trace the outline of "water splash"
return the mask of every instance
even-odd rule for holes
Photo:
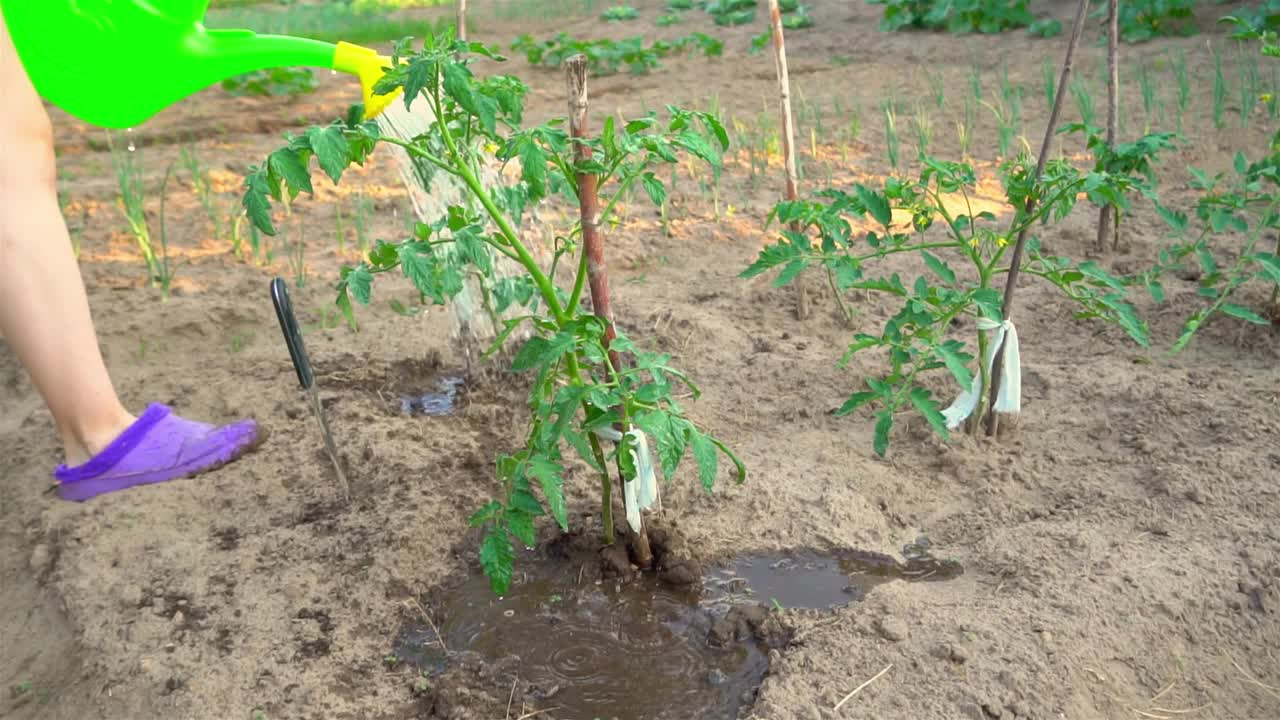
[[[128,139],[127,150],[132,153],[136,151],[136,147],[133,134],[133,128],[127,128],[126,132],[126,136]]]
[[[524,274],[524,270],[518,263],[486,247],[494,272],[488,288],[474,273],[466,272],[462,292],[449,303],[452,343],[470,360],[476,360],[498,335],[505,320],[523,313],[521,308],[514,305],[501,314],[492,310],[493,304],[485,301],[494,283]],[[446,216],[451,206],[478,206],[464,182],[424,160],[412,156],[401,147],[388,145],[397,162],[401,177],[408,191],[414,214],[421,223],[432,224]],[[381,131],[388,136],[407,141],[431,133],[434,119],[426,102],[415,103],[412,110],[405,108],[404,102],[395,102],[380,114],[376,121]],[[501,163],[494,158],[480,168],[480,182],[486,188],[498,187],[505,182]],[[510,338],[509,343],[516,344],[528,337],[533,330],[523,324]],[[453,251],[450,245],[436,251],[448,254]],[[546,255],[534,246],[535,258]]]

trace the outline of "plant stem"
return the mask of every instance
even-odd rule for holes
[[[786,55],[783,28],[778,0],[769,0],[769,4],[776,71],[779,87],[782,121],[782,141],[786,173],[785,199],[793,202],[798,199],[797,181],[798,175],[794,144],[794,128],[790,98],[789,74]],[[803,320],[807,318],[810,312],[807,285],[802,271],[795,279],[794,283],[796,290],[796,314],[798,319]],[[801,232],[800,224],[794,223],[791,229],[795,232]]]
[[[613,545],[616,539],[613,516],[612,497],[612,485],[609,473],[607,469],[607,462],[598,438],[593,432],[588,432],[587,436],[594,456],[601,470],[601,491],[603,538],[605,545]]]
[[[467,41],[466,15],[467,9],[467,0],[457,0],[456,9],[456,34],[458,39],[462,41]]]
[[[843,320],[847,324],[852,323],[853,318],[853,314],[848,308],[842,297],[836,282],[834,274],[828,266],[826,273],[830,287],[835,298]]]
[[[1108,69],[1108,111],[1107,115],[1106,140],[1108,148],[1114,148],[1117,142],[1118,126],[1119,85],[1118,42],[1119,33],[1118,10],[1119,0],[1108,0],[1108,53],[1107,57]],[[1114,210],[1112,204],[1106,203],[1100,209],[1096,236],[1098,250],[1106,248],[1108,234],[1111,230],[1111,215]],[[1113,239],[1113,243],[1118,246],[1119,241],[1118,234]]]
[[[597,177],[591,173],[577,172],[576,179],[579,202],[584,261],[580,271],[585,270],[591,294],[593,313],[605,322],[603,342],[609,367],[609,380],[619,383],[620,357],[612,345],[616,337],[611,306],[604,244],[599,232],[600,214]],[[588,92],[586,82],[587,58],[579,53],[564,62],[568,97],[569,121],[575,164],[581,165],[589,161],[592,155],[587,133]],[[605,543],[613,543],[611,484],[608,470],[602,469],[602,518],[606,525]],[[633,543],[638,566],[647,569],[653,565],[646,525],[642,521]],[[619,453],[629,452],[626,433],[630,430],[625,404],[620,408],[621,422],[614,428],[624,436],[619,443]],[[622,454],[617,458],[620,481],[625,485],[627,479],[622,470]],[[614,195],[614,201],[623,194],[630,183],[626,181]]]
[[[1011,318],[1019,269],[1024,251],[1028,226],[1024,226],[1018,233],[1007,279],[1001,314],[1006,322]],[[1058,87],[1068,87],[1075,52],[1082,37],[1089,0],[1080,0],[1076,13],[1071,37],[1069,41]],[[1001,384],[1000,380],[1003,369],[1002,355],[1007,334],[996,349],[992,366],[989,394],[990,413],[988,423],[988,435],[994,437],[998,432],[998,414],[995,410]],[[1035,182],[1040,183],[1054,135],[1056,123],[1061,110],[1063,93],[1059,93],[1049,116],[1035,171]],[[1031,193],[1027,199],[1026,206],[1021,213],[1015,213],[1014,223],[1016,226],[1019,214],[1032,214],[1035,208],[1035,194]]]

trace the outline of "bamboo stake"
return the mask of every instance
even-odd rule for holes
[[[456,9],[456,16],[457,38],[462,41],[467,41],[466,16],[467,0],[457,0]]]
[[[787,63],[781,14],[778,0],[769,0],[773,44],[775,52],[775,66],[779,85],[782,121],[781,135],[786,173],[786,184],[785,199],[793,202],[798,199],[798,175],[795,151],[794,125],[790,97],[789,74]],[[803,320],[810,316],[809,301],[804,273],[800,273],[795,279],[794,284],[796,291],[796,312],[798,319]],[[793,224],[791,229],[796,232],[800,231],[799,225]]]
[[[606,322],[604,339],[611,375],[615,375],[621,368],[619,354],[611,347],[616,335],[611,304],[603,241],[599,229],[601,219],[598,192],[598,179],[594,174],[579,172],[577,178],[582,234],[592,306],[595,315]],[[574,162],[580,164],[591,158],[592,152],[587,142],[587,112],[589,103],[586,79],[587,57],[580,54],[565,60],[565,67],[569,108],[570,133],[574,141]],[[635,541],[637,564],[644,569],[653,563],[646,528],[643,523]],[[629,428],[618,425],[617,430],[625,434]]]
[[[1064,90],[1057,93],[1048,120],[1035,171],[1035,182],[1040,183],[1055,133],[1055,127],[1063,104],[1071,74],[1074,56],[1082,35],[1088,8],[1089,0],[1080,0],[1075,16],[1073,30],[1068,45],[1058,86]],[[1010,264],[1003,300],[1002,315],[1005,321],[1011,320],[1016,287],[1029,226],[1024,224],[1018,234]],[[989,413],[987,435],[997,437],[999,426],[999,414],[994,409],[999,396],[1003,366],[1002,356],[1007,334],[995,350],[989,384]],[[1033,192],[1028,198],[1022,212],[1015,213],[1012,228],[1022,223],[1024,218],[1034,213],[1036,202]]]
[[[1108,108],[1106,134],[1107,146],[1113,149],[1118,139],[1119,88],[1118,39],[1119,34],[1118,13],[1119,0],[1108,0],[1108,53],[1107,57],[1108,67]],[[1106,248],[1108,234],[1112,231],[1112,217],[1115,210],[1109,203],[1100,208],[1097,232],[1097,247],[1101,250]],[[1118,227],[1112,239],[1114,250],[1119,246]]]

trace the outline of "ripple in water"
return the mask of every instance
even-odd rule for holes
[[[750,700],[768,668],[767,649],[755,643],[713,647],[708,640],[715,616],[699,604],[697,594],[677,592],[648,577],[620,587],[612,583],[576,585],[576,573],[562,562],[525,563],[525,581],[516,584],[505,598],[494,597],[485,578],[474,578],[452,592],[443,608],[440,631],[450,649],[468,649],[493,660],[519,655],[521,678],[536,686],[562,720],[686,718],[732,718]]]
[[[756,641],[717,647],[709,643],[712,625],[734,604],[775,604],[791,608],[832,608],[860,600],[876,586],[895,580],[918,581],[948,580],[964,572],[957,563],[934,559],[923,540],[904,548],[905,563],[881,554],[854,551],[832,554],[812,552],[743,556],[706,576],[703,593],[675,590],[646,575],[630,584],[577,584],[577,568],[567,562],[523,559],[508,596],[494,596],[486,579],[478,574],[449,592],[442,607],[440,632],[450,650],[475,651],[492,662],[517,655],[521,680],[531,683],[558,720],[681,720],[734,718],[751,701],[768,668],[768,649]],[[412,626],[402,631],[395,645],[396,655],[429,673],[443,669],[447,660],[432,631]]]

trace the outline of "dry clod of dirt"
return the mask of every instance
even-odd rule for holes
[[[879,618],[875,623],[875,627],[877,631],[883,638],[892,642],[900,642],[908,638],[909,632],[908,628],[905,622],[891,615]]]

